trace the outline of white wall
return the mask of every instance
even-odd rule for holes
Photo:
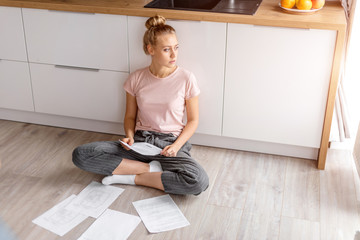
[[[346,92],[347,101],[349,106],[349,110],[352,130],[352,136],[355,138],[358,125],[360,118],[360,64],[359,66],[360,60],[360,2],[358,2],[355,11],[353,22],[351,37],[349,43],[349,47],[345,71],[344,89]]]

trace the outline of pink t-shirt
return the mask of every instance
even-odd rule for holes
[[[195,76],[190,72],[180,67],[179,67],[171,74],[164,78],[158,78],[151,73],[148,67],[140,69],[130,74],[124,85],[124,89],[130,94],[136,97],[138,108],[136,124],[135,130],[144,130],[165,133],[172,133],[176,136],[179,136],[185,125],[184,121],[185,105],[185,100],[199,95],[200,91]]]

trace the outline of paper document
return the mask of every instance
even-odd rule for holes
[[[135,229],[137,227],[141,220],[138,216],[135,216],[108,209],[88,228],[87,232],[84,232],[78,240],[91,240],[110,239],[114,239],[118,240],[127,239],[130,235]]]
[[[86,188],[81,191],[77,197],[72,200],[70,204],[65,209],[78,212],[83,214],[89,216],[96,218],[100,216],[124,190],[124,189],[116,187],[110,186],[106,186],[100,183],[96,182],[91,182]]]
[[[143,155],[145,155],[152,156],[157,155],[161,153],[162,149],[157,147],[156,146],[149,143],[143,142],[137,142],[132,144],[131,146],[126,143],[122,141],[119,141],[123,144],[129,148]]]
[[[169,195],[164,195],[157,197],[133,202],[133,204],[144,224],[150,233],[155,233],[172,230],[190,225],[190,224],[172,199]]]
[[[60,236],[64,235],[83,221],[87,218],[87,216],[64,208],[77,196],[76,195],[72,195],[66,199],[41,215],[32,221],[34,223]]]

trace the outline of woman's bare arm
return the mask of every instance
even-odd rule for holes
[[[128,93],[126,93],[126,110],[124,120],[124,129],[126,137],[122,140],[130,145],[132,145],[134,142],[135,126],[136,122],[137,110],[137,106],[136,97]]]

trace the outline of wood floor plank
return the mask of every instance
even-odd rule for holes
[[[357,204],[353,171],[350,155],[350,152],[346,152],[332,149],[329,149],[327,157],[327,162],[326,171],[322,171],[320,175],[321,187],[320,208],[321,240],[330,240],[335,239],[339,240],[354,239],[356,231],[360,229],[360,220],[357,210]]]
[[[231,151],[228,155],[223,162],[223,167],[221,168],[213,186],[208,203],[219,206],[230,207],[241,209],[244,208],[248,192],[251,185],[256,179],[256,170],[259,166],[261,162],[258,154],[254,154],[246,152],[236,151]]]
[[[196,235],[190,239],[205,240],[230,239],[238,239],[237,236],[238,231],[241,219],[242,211],[243,210],[224,207],[222,207],[211,205],[206,206],[206,210],[201,218],[200,226]]]
[[[269,212],[261,213],[243,213],[241,221],[239,228],[238,237],[235,239],[248,240],[260,240],[264,239],[271,240],[277,240],[279,236],[280,222],[280,217],[274,216]]]
[[[31,177],[14,174],[10,172],[5,172],[0,169],[0,206],[0,216],[3,216],[7,214],[11,215],[10,211],[16,203],[20,200],[21,196],[34,186],[37,182],[41,180],[41,178],[35,177]]]
[[[14,137],[21,132],[25,126],[30,126],[30,124],[22,123],[7,121],[0,121],[0,127],[1,131],[0,140],[0,152],[3,147],[5,147],[5,144],[7,144],[9,139],[13,138]]]
[[[315,168],[315,161],[309,160],[298,159],[294,159],[289,161],[287,165],[287,169],[285,183],[284,199],[282,212],[282,216],[304,219],[314,221],[319,221],[320,211],[320,170]]]
[[[285,177],[286,173],[286,169],[288,158],[270,155],[260,154],[260,163],[254,174],[257,176],[253,184],[251,184],[248,193],[245,206],[244,211],[248,213],[263,213],[267,212],[275,216],[281,216],[283,197]]]
[[[57,135],[66,130],[54,128],[38,126],[34,126],[19,135],[10,142],[9,142],[8,146],[3,153],[4,159],[4,168],[12,171],[18,174],[22,174],[30,176],[40,176],[41,174],[42,167],[46,166],[47,159],[55,152],[58,147],[61,148],[64,143],[65,145],[67,141],[62,141],[57,139]],[[13,159],[19,159],[21,158],[25,158],[24,161],[13,161]]]
[[[244,212],[249,213],[257,213],[259,214],[264,213],[268,213],[274,216],[280,217],[282,208],[283,190],[280,188],[273,187],[266,184],[262,184],[258,183],[260,184],[253,185],[249,190],[246,201]]]
[[[259,157],[261,161],[260,164],[259,169],[257,169],[256,174],[257,172],[257,177],[256,181],[259,182],[265,183],[272,186],[276,187],[279,186],[279,183],[282,184],[284,183],[286,170],[289,159],[292,160],[292,158],[281,156],[272,155],[264,154],[259,154]]]
[[[300,219],[286,217],[282,217],[281,220],[280,231],[280,235],[279,240],[290,240],[288,239],[295,240],[320,240],[320,226],[319,222],[316,222]]]
[[[10,147],[15,147],[15,144],[12,143],[18,138],[20,138],[21,134],[27,131],[27,129],[31,129],[30,124],[20,123],[8,121],[5,121],[1,120],[0,135],[0,162],[2,165],[2,171],[7,166],[7,162],[6,161],[8,160],[5,153]],[[17,147],[21,147],[18,144]]]

